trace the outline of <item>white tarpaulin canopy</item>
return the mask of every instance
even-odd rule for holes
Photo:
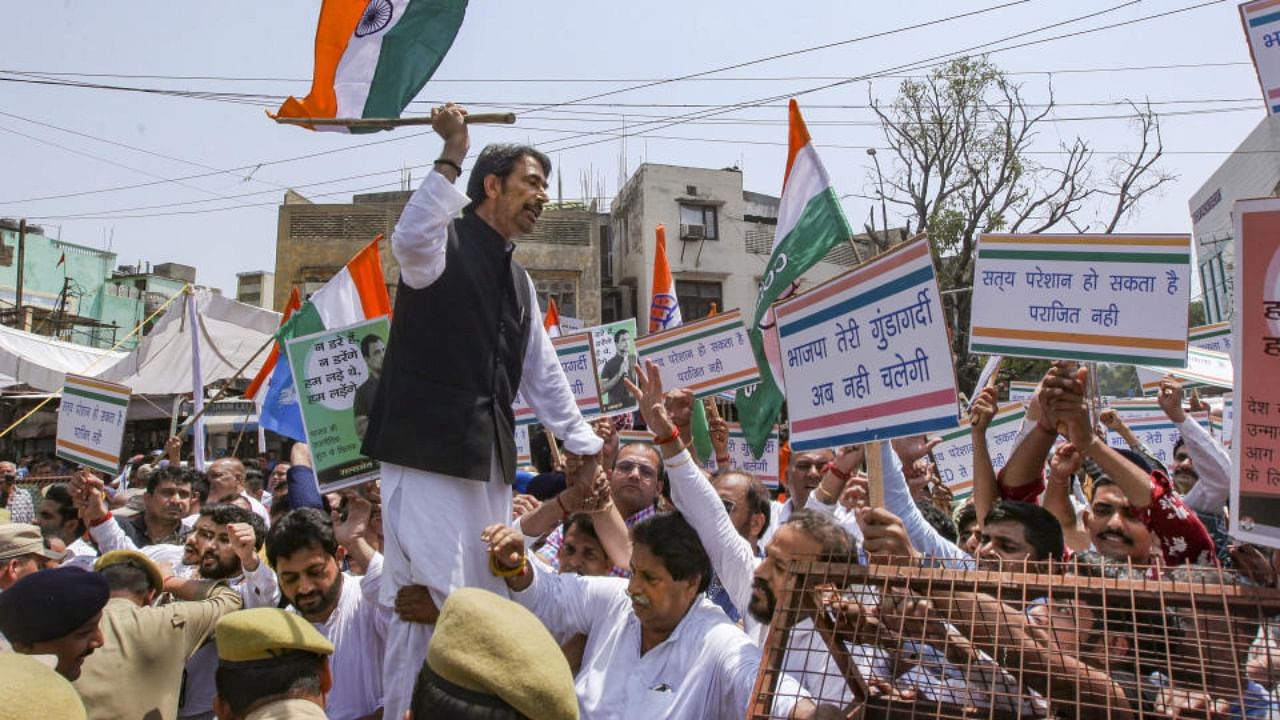
[[[172,395],[192,392],[192,347],[186,303],[195,302],[197,309],[202,386],[229,379],[265,344],[278,328],[280,314],[242,303],[197,288],[193,293],[175,301],[133,351],[96,377],[129,386],[135,395]],[[250,380],[262,366],[269,353],[263,350],[246,368],[242,376]]]
[[[0,326],[0,376],[5,376],[3,385],[24,384],[44,392],[57,392],[62,389],[66,374],[94,375],[113,365],[126,355],[125,353],[79,345],[7,327]]]

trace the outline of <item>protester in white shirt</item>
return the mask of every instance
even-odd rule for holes
[[[631,579],[554,575],[538,562],[529,562],[521,532],[499,524],[486,529],[483,536],[490,549],[490,562],[495,573],[504,576],[515,601],[530,609],[553,633],[576,632],[588,635],[583,661],[575,682],[582,716],[591,720],[642,718],[741,718],[747,712],[760,663],[760,652],[717,606],[703,596],[710,577],[710,564],[692,528],[678,513],[660,513],[632,528]],[[796,702],[774,709],[782,718],[842,717],[832,708],[818,709],[794,680],[785,675],[780,681],[778,694]]]
[[[355,494],[347,496],[347,517],[333,520],[314,508],[299,508],[279,517],[267,536],[267,558],[276,571],[281,592],[293,610],[314,624],[336,648],[329,661],[334,683],[327,700],[327,716],[332,720],[354,720],[378,715],[383,707],[383,660],[390,611],[379,604],[383,559],[363,537],[372,510],[369,501]],[[342,572],[342,561],[348,557],[353,565],[367,567],[364,577]]]
[[[1157,400],[1168,418],[1176,425],[1181,439],[1175,446],[1173,462],[1170,466],[1171,477],[1186,506],[1199,513],[1220,517],[1228,500],[1230,481],[1233,474],[1231,457],[1227,449],[1209,434],[1195,419],[1188,416],[1183,407],[1183,384],[1170,376],[1161,381]]]
[[[245,467],[239,459],[232,457],[225,457],[216,460],[210,464],[206,473],[210,484],[209,498],[212,503],[228,502],[232,496],[241,496],[249,502],[250,509],[267,523],[271,522],[269,513],[261,502],[247,492]]]

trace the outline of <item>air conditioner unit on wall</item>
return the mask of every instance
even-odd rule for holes
[[[700,240],[705,238],[705,226],[700,224],[682,224],[680,227],[680,237],[684,240]]]

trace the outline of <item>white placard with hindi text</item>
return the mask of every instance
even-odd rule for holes
[[[1180,367],[1185,365],[1187,346],[1187,307],[1189,302],[1191,245],[1189,235],[1011,235],[985,234],[979,240],[974,275],[969,349],[974,353]]]
[[[943,442],[934,448],[933,455],[942,482],[952,491],[955,500],[963,500],[973,493],[973,441],[971,427],[966,422],[940,434]],[[1007,463],[1026,414],[1026,408],[1019,402],[1010,402],[999,408],[986,432],[989,453],[993,467],[998,471]]]
[[[775,306],[793,451],[841,446],[949,429],[957,424],[958,396],[943,304],[940,297],[927,238],[921,237]]]
[[[652,361],[658,368],[665,389],[687,388],[693,391],[695,397],[707,397],[755,383],[760,379],[758,369],[739,311],[735,309],[669,330],[644,336],[635,343],[642,361]]]
[[[113,475],[118,471],[126,418],[131,392],[129,387],[96,379],[67,374],[57,415],[57,431],[55,446],[57,457]]]
[[[553,338],[552,342],[571,391],[583,417],[589,419],[600,415],[602,406],[599,374],[597,368],[592,336],[589,332]],[[516,425],[527,425],[538,421],[532,408],[518,392],[513,407]]]

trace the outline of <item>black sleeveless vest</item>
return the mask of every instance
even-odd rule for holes
[[[513,400],[521,379],[522,365],[530,331],[529,284],[525,271],[512,257],[514,246],[478,217],[468,214],[450,224],[444,272],[433,284],[418,290],[399,282],[390,338],[362,452],[380,461],[481,482],[490,479],[491,456],[495,448],[507,483],[514,482],[515,458]]]

